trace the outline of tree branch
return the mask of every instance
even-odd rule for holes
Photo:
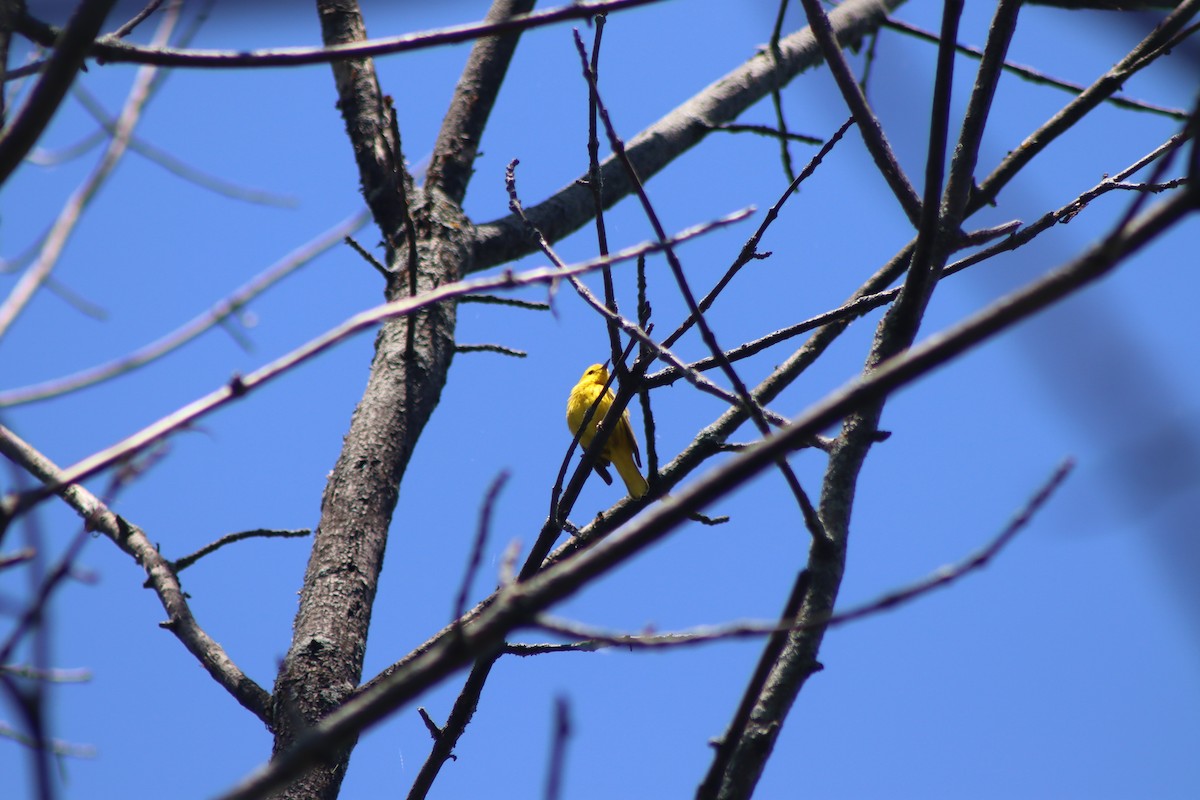
[[[899,164],[883,131],[881,123],[872,111],[842,52],[841,35],[836,33],[819,0],[801,0],[812,30],[830,70],[857,125],[861,136],[879,171],[896,197],[909,220],[916,227],[921,216],[921,202]]]
[[[518,41],[518,33],[482,38],[477,40],[457,85],[454,96],[436,141],[425,183],[427,191],[435,187],[455,203],[461,203],[465,195],[484,128],[506,74]],[[528,14],[534,6],[534,0],[494,0],[483,25],[494,25]]]
[[[1031,160],[1090,111],[1118,91],[1130,77],[1170,50],[1165,47],[1200,9],[1200,0],[1184,0],[1132,50],[1107,72],[1076,97],[1008,154],[1001,162],[978,186],[972,197],[968,210],[969,214],[993,202],[1005,185]]]
[[[193,617],[184,592],[172,567],[141,529],[116,515],[82,486],[64,481],[65,473],[43,455],[6,428],[0,425],[0,452],[48,486],[54,487],[63,500],[76,511],[90,528],[104,534],[143,568],[168,617],[162,626],[175,635],[216,681],[242,705],[270,727],[272,723],[269,694],[238,668],[219,644],[210,638]]]
[[[746,109],[801,72],[821,63],[822,54],[810,30],[806,28],[779,41],[779,61],[763,51],[709,86],[628,141],[626,148],[630,162],[644,182],[708,136],[714,127],[736,119]],[[526,209],[529,218],[553,243],[590,221],[595,211],[595,204],[584,174],[542,202]],[[476,227],[474,269],[483,269],[511,261],[532,251],[533,245],[526,240],[524,224],[514,214]],[[829,18],[841,42],[853,41],[878,26],[889,11],[902,4],[904,0],[847,0],[831,11]],[[604,208],[609,208],[634,190],[626,171],[614,155],[601,164]]]
[[[90,43],[97,35],[115,0],[81,0],[67,25],[51,41],[43,42],[44,46],[54,46],[54,52],[45,65],[41,77],[16,117],[0,137],[0,185],[4,184],[21,161],[37,141],[59,106],[87,54]]]

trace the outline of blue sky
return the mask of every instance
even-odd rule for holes
[[[825,638],[821,671],[799,695],[757,796],[872,797],[1191,797],[1200,783],[1200,619],[1196,611],[1197,416],[1193,300],[1199,228],[1193,219],[1097,285],[898,393],[883,414],[892,438],[873,449],[860,481],[840,608],[864,603],[965,557],[997,533],[1067,455],[1079,461],[1075,473],[1027,530],[986,569],[902,608],[836,629]],[[215,196],[130,153],[87,213],[54,276],[107,313],[99,322],[43,291],[0,344],[0,390],[56,377],[123,354],[166,333],[359,208],[358,181],[327,67],[171,74],[137,134],[205,172],[296,199],[294,208],[262,207]],[[608,355],[603,322],[565,289],[552,314],[473,304],[460,308],[458,341],[521,348],[528,358],[460,354],[401,488],[364,671],[372,676],[449,621],[484,491],[500,469],[513,474],[498,502],[476,598],[491,590],[506,545],[536,536],[568,438],[562,418],[567,391],[587,365]],[[541,796],[556,696],[569,699],[572,719],[564,797],[690,796],[709,762],[709,745],[730,719],[762,643],[744,640],[664,653],[600,652],[503,659],[434,797]],[[53,735],[97,748],[96,757],[64,763],[63,798],[161,795],[163,775],[179,798],[213,797],[269,757],[270,734],[220,689],[159,623],[164,614],[135,564],[104,539],[88,541],[78,567],[92,580],[69,582],[52,603],[52,664],[91,671],[91,682],[52,689]],[[313,527],[323,485],[366,379],[372,337],[363,334],[171,439],[164,457],[113,504],[175,558],[234,530]],[[248,351],[219,329],[124,379],[50,401],[3,410],[3,422],[61,465],[69,465],[381,301],[379,278],[347,248],[335,248],[252,303],[239,329]],[[807,534],[779,476],[769,472],[709,509],[733,519],[722,528],[687,527],[556,609],[556,614],[607,627],[669,629],[777,614],[807,550]],[[709,316],[726,348],[836,306],[912,235],[853,130],[786,208],[760,247],[776,255],[750,265]],[[601,89],[626,139],[753,54],[770,35],[774,5],[704,2],[662,4],[611,17],[605,35]],[[485,137],[465,210],[476,223],[507,214],[503,168],[514,157],[526,206],[572,181],[586,169],[586,93],[566,24],[525,35]],[[305,540],[262,540],[222,550],[182,574],[196,617],[246,672],[268,689],[286,648],[308,547]],[[1166,118],[1105,107],[1047,150],[974,223],[1030,222],[1143,156],[1180,127]],[[786,186],[773,142],[714,135],[647,185],[666,226],[673,231],[754,204],[762,215]],[[922,335],[939,330],[1077,254],[1119,218],[1132,196],[1114,192],[1027,247],[945,280],[934,296]],[[1025,8],[1009,59],[1086,85],[1116,61],[1150,28],[1145,19]],[[869,96],[913,181],[922,176],[933,47],[892,33],[880,40]],[[459,45],[380,60],[382,87],[395,98],[407,157],[415,164],[427,155],[468,48]],[[412,707],[362,737],[344,786],[344,798],[404,794],[429,749],[428,734]],[[36,239],[98,156],[50,167],[22,166],[0,196],[0,254],[12,259]],[[194,45],[230,49],[318,43],[315,13],[274,4],[249,16],[220,5]],[[981,175],[1070,98],[1060,91],[1004,77],[981,157]],[[860,371],[879,312],[860,321],[772,408],[791,417]],[[669,459],[722,410],[716,400],[681,385],[654,394],[659,452]],[[824,138],[848,116],[830,77],[814,70],[784,92],[792,128]],[[484,4],[363,4],[369,33],[382,36],[481,18]],[[1196,99],[1195,64],[1183,49],[1126,84],[1127,95],[1185,109]],[[689,280],[706,290],[753,232],[753,221],[680,248]],[[135,74],[132,66],[91,67],[83,83],[115,112]],[[67,102],[41,144],[54,151],[94,130],[78,103]],[[683,309],[663,263],[650,264],[658,329],[671,330]],[[638,210],[626,202],[609,216],[609,240],[622,247],[651,236]],[[59,553],[79,527],[67,511],[47,505],[38,520],[50,553]],[[581,524],[620,498],[617,488],[590,481],[571,518]],[[26,753],[0,740],[0,771],[27,792]],[[990,9],[970,2],[960,39],[982,46]],[[462,682],[455,677],[419,701],[441,721]],[[823,460],[803,451],[791,459],[810,493],[818,489]],[[738,364],[750,384],[786,357],[787,347]],[[904,5],[898,17],[935,30],[940,3]],[[594,256],[595,236],[583,231],[557,248],[569,260]],[[5,608],[26,591],[26,573],[0,574]],[[959,60],[955,109],[962,112],[974,62]],[[633,269],[616,272],[622,308],[634,304]],[[771,123],[772,109],[760,103],[741,121]],[[675,352],[697,358],[704,344],[691,336]],[[799,165],[816,149],[793,147]]]

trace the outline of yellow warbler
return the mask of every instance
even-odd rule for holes
[[[611,390],[605,391],[604,386],[610,374],[602,364],[594,364],[586,369],[581,379],[572,389],[568,399],[566,420],[572,434],[579,432],[588,409],[601,397],[586,430],[580,436],[581,446],[585,448],[590,445],[595,433],[614,400]],[[636,499],[644,496],[649,488],[639,470],[640,454],[630,423],[629,414],[626,410],[610,435],[598,457],[598,467],[607,466],[611,461],[624,481],[630,495]]]

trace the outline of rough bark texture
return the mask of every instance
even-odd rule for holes
[[[378,335],[366,391],[352,417],[341,455],[329,477],[294,625],[293,641],[275,684],[273,716],[276,754],[289,747],[312,725],[338,706],[360,681],[368,630],[387,538],[401,480],[419,436],[437,404],[454,351],[455,306],[449,301],[415,315],[387,321]],[[434,190],[420,196],[403,168],[403,158],[390,102],[381,92],[370,61],[336,62],[333,67],[338,99],[359,170],[364,195],[387,245],[387,263],[393,274],[385,291],[389,300],[427,292],[464,274],[470,254],[470,227],[457,204]],[[333,798],[338,795],[354,744],[350,743],[318,764],[280,796],[297,798]],[[326,45],[361,40],[367,35],[356,3],[343,0],[317,0]]]
[[[379,333],[366,393],[354,413],[344,447],[324,492],[321,517],[305,577],[292,644],[275,687],[276,753],[291,744],[304,729],[336,708],[359,683],[374,596],[400,481],[421,431],[438,402],[453,353],[454,307],[447,302],[415,317],[390,320]],[[424,292],[455,278],[469,252],[464,221],[450,204],[432,202],[414,210],[419,234],[417,292]],[[336,797],[353,747],[349,746],[290,787],[285,797]],[[396,262],[407,261],[400,252]]]

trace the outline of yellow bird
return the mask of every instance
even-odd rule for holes
[[[604,384],[608,381],[609,373],[602,364],[594,364],[586,369],[582,377],[571,391],[568,399],[566,419],[572,434],[579,432],[587,411],[597,399],[603,393],[586,430],[580,436],[581,446],[585,448],[590,445],[599,426],[612,404],[614,396],[611,390],[605,391]],[[648,490],[648,484],[639,471],[640,453],[631,426],[628,411],[624,411],[598,457],[598,467],[606,466],[611,462],[617,470],[632,497],[636,499],[644,497]]]

